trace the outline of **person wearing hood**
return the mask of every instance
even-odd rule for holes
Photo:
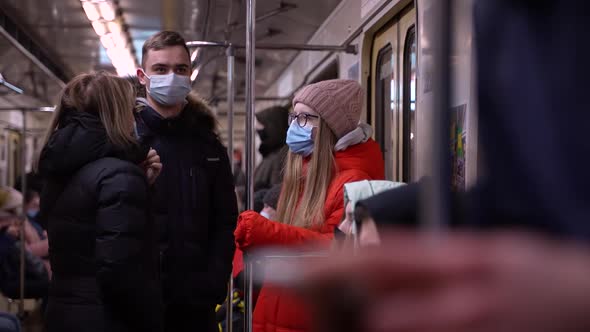
[[[48,227],[50,260],[53,272],[46,316],[46,331],[161,331],[163,327],[161,316],[161,298],[157,276],[157,253],[154,249],[155,233],[149,209],[148,185],[154,182],[162,167],[156,151],[140,144],[134,134],[133,108],[134,104],[134,88],[124,79],[103,72],[79,75],[68,83],[61,94],[50,125],[49,134],[41,152],[37,167],[45,183],[41,196],[41,219]]]
[[[287,157],[284,177],[277,207],[276,221],[272,221],[252,211],[243,212],[239,218],[235,235],[237,247],[244,252],[267,246],[294,246],[313,243],[329,248],[336,227],[342,219],[344,211],[343,199],[345,183],[363,180],[384,179],[384,165],[381,151],[377,143],[371,139],[372,128],[365,124],[359,124],[363,102],[363,92],[358,82],[350,80],[328,80],[309,85],[298,91],[293,101],[293,113],[289,114],[289,125],[286,142],[290,150]],[[263,284],[254,313],[254,331],[306,331],[310,329],[309,313],[292,292]]]
[[[147,99],[140,99],[136,116],[138,134],[141,141],[157,150],[165,166],[154,186],[153,207],[158,230],[162,288],[165,308],[164,312],[166,331],[216,331],[215,310],[216,305],[223,302],[227,292],[226,286],[231,270],[232,257],[235,249],[233,233],[238,213],[232,172],[227,150],[220,141],[215,131],[216,122],[210,110],[204,102],[189,93],[191,89],[191,63],[189,51],[182,36],[176,32],[164,31],[154,35],[145,42],[142,51],[142,68],[137,70],[138,81],[145,86]]]
[[[283,176],[283,169],[288,150],[285,141],[288,128],[288,108],[277,106],[260,111],[255,115],[257,122],[257,132],[261,141],[259,151],[263,158],[260,164],[256,167],[254,175],[254,190],[269,189],[274,185],[281,183]]]

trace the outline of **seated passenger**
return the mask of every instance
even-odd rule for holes
[[[154,230],[149,213],[148,186],[154,182],[162,167],[157,152],[139,144],[134,134],[134,116],[135,96],[132,85],[123,79],[104,73],[82,74],[70,81],[61,94],[52,121],[48,138],[41,152],[38,168],[46,183],[41,196],[41,216],[48,229],[53,276],[46,316],[47,331],[159,331],[163,329],[161,300],[157,275],[157,258]]]
[[[48,256],[48,246],[47,233],[38,222],[37,219],[39,208],[39,194],[36,190],[27,189],[26,193],[24,196],[25,200],[23,208],[27,217],[24,221],[24,233],[25,245],[28,252],[42,260],[45,267],[51,278],[51,271]],[[20,239],[20,226],[18,223],[14,223],[5,231],[15,239]]]
[[[22,206],[23,197],[21,193],[12,188],[4,187],[0,189],[0,289],[5,296],[15,299],[20,297],[20,261],[21,245],[19,233],[21,219],[16,211]],[[25,285],[24,292],[25,298],[34,298],[38,299],[47,297],[49,282],[48,272],[45,267],[42,260],[34,255],[29,250],[25,250]]]
[[[4,312],[0,312],[0,332],[20,332],[21,330],[20,322],[18,318],[14,315],[10,313]]]
[[[297,93],[293,101],[294,111],[289,117],[290,123],[286,140],[289,148],[281,194],[278,203],[276,221],[272,221],[252,211],[246,211],[240,215],[235,233],[236,243],[240,250],[247,251],[265,246],[294,246],[314,242],[328,247],[334,232],[344,213],[343,199],[344,183],[384,178],[384,166],[381,152],[377,143],[371,139],[372,129],[367,125],[359,123],[363,101],[363,90],[355,80],[329,80],[306,86]],[[254,331],[286,331],[290,330],[305,331],[310,327],[309,316],[303,305],[285,290],[263,285],[254,313]]]

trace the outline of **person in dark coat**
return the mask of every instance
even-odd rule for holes
[[[158,151],[165,166],[155,183],[153,206],[159,231],[159,245],[166,331],[216,331],[215,308],[226,296],[233,254],[235,249],[233,233],[237,218],[237,205],[232,172],[227,150],[220,141],[215,131],[215,119],[205,103],[193,95],[189,95],[191,70],[189,53],[183,38],[176,32],[165,31],[156,34],[146,41],[143,47],[143,68],[138,70],[138,80],[146,87],[147,99],[138,99],[137,128],[141,141]]]
[[[256,113],[257,127],[257,132],[261,141],[259,151],[263,158],[260,164],[256,167],[254,175],[254,190],[269,189],[274,185],[282,183],[284,163],[287,155],[288,149],[285,143],[288,126],[288,107],[275,106]]]
[[[80,75],[72,80],[63,90],[50,127],[51,132],[39,158],[38,171],[46,182],[41,195],[40,219],[48,226],[49,252],[53,273],[46,317],[47,332],[76,331],[118,331],[163,331],[161,298],[157,276],[157,256],[153,223],[150,216],[148,183],[153,183],[162,166],[155,151],[139,144],[133,133],[133,111],[135,94],[131,85],[123,79],[104,73]]]

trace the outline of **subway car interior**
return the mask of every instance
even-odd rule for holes
[[[590,267],[575,265],[573,256],[585,258],[590,231],[590,179],[587,174],[588,145],[581,136],[588,125],[588,99],[579,91],[588,68],[589,48],[583,38],[574,38],[584,27],[584,1],[429,0],[0,0],[0,233],[1,237],[0,284],[0,311],[0,331],[80,331],[71,317],[82,311],[67,311],[81,298],[68,293],[64,275],[71,272],[86,249],[93,255],[116,250],[103,247],[104,236],[124,239],[134,228],[105,231],[99,222],[105,208],[100,181],[96,196],[85,189],[71,189],[72,183],[94,187],[78,175],[89,168],[57,170],[63,164],[76,163],[97,146],[73,132],[63,150],[81,146],[79,152],[47,161],[58,149],[62,133],[74,122],[89,131],[87,121],[74,114],[76,84],[93,84],[90,80],[123,78],[124,88],[86,90],[78,96],[96,102],[87,113],[98,123],[115,122],[102,139],[113,145],[120,140],[164,135],[147,143],[144,157],[129,172],[142,171],[149,218],[169,237],[177,236],[186,242],[168,245],[183,251],[184,269],[191,259],[210,262],[167,283],[176,284],[206,283],[226,285],[224,296],[211,303],[215,324],[195,322],[193,331],[587,331],[590,325],[581,308],[562,315],[538,309],[544,301],[558,312],[557,305],[590,308],[590,285],[581,281]],[[124,285],[111,293],[101,273],[116,270],[117,262],[92,256],[89,263],[98,283],[96,305],[109,323],[86,331],[176,331],[188,325],[170,323],[171,317],[190,317],[200,292],[178,292],[180,306],[162,308],[163,328],[130,326],[109,310],[110,296],[121,296],[136,304],[144,301]],[[564,286],[543,298],[532,286],[521,295],[539,303],[505,316],[485,305],[529,304],[496,283],[494,271],[482,261],[543,278]],[[391,303],[373,294],[382,293],[378,288],[351,286],[381,257],[397,268],[390,278]],[[198,118],[164,115],[171,99],[183,110],[193,97],[212,120],[209,136]],[[214,218],[226,214],[233,218],[229,248],[234,259],[211,258],[205,248],[221,248],[224,239],[210,234],[223,227]],[[481,272],[488,293],[462,293],[466,300],[440,285],[452,279],[458,284]],[[82,226],[59,208],[67,192],[77,199],[64,203],[95,224]],[[164,59],[170,47],[178,47],[187,64],[151,63],[147,59]],[[564,264],[547,266],[553,274],[537,271],[533,252]],[[293,288],[316,305],[300,304],[275,288]],[[178,228],[161,225],[161,213],[168,213],[164,224],[212,221],[211,226]],[[221,175],[227,168],[232,177],[233,197],[224,196]],[[180,260],[159,246],[159,268]],[[155,39],[163,30],[180,37],[182,46]],[[119,189],[117,210],[138,201]],[[517,235],[497,236],[498,230],[536,237],[519,247]],[[383,324],[363,324],[381,318],[364,313],[376,301]],[[82,245],[81,254],[63,254],[67,247],[56,240]],[[76,234],[97,236],[96,246],[83,246]],[[120,130],[120,121],[134,116],[133,129]],[[325,136],[333,140],[326,155],[319,156]],[[187,136],[207,143],[179,147]],[[352,154],[371,143],[376,154]],[[550,251],[544,237],[558,242],[559,250]],[[169,284],[162,284],[163,304],[168,303]],[[501,242],[514,250],[514,257],[497,248]],[[189,129],[185,136],[166,136],[169,131]],[[134,111],[121,117],[115,114],[131,104]],[[366,252],[390,246],[390,255]],[[381,223],[379,214],[385,207],[393,211]],[[465,238],[450,231],[456,227],[468,230]],[[274,235],[257,236],[258,228],[272,230]],[[137,114],[155,111],[157,120]],[[530,243],[530,250],[519,256],[517,251]],[[308,174],[309,169],[321,172],[329,178]],[[122,100],[129,86],[133,99]],[[186,179],[162,184],[186,173]],[[486,299],[469,307],[477,295]],[[516,276],[505,285],[519,286]],[[226,278],[206,273],[220,270]],[[186,243],[192,237],[206,244]],[[449,310],[436,311],[434,303]],[[267,184],[260,175],[269,172]]]

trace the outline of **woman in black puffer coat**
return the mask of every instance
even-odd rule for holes
[[[41,220],[48,227],[50,260],[53,272],[45,323],[49,332],[74,331],[162,331],[161,298],[157,276],[158,264],[153,225],[148,208],[148,182],[152,182],[159,173],[161,166],[156,152],[143,147],[136,141],[133,128],[134,91],[131,85],[123,79],[104,73],[79,75],[67,85],[56,108],[50,134],[39,159],[38,170],[46,182],[41,197]]]

